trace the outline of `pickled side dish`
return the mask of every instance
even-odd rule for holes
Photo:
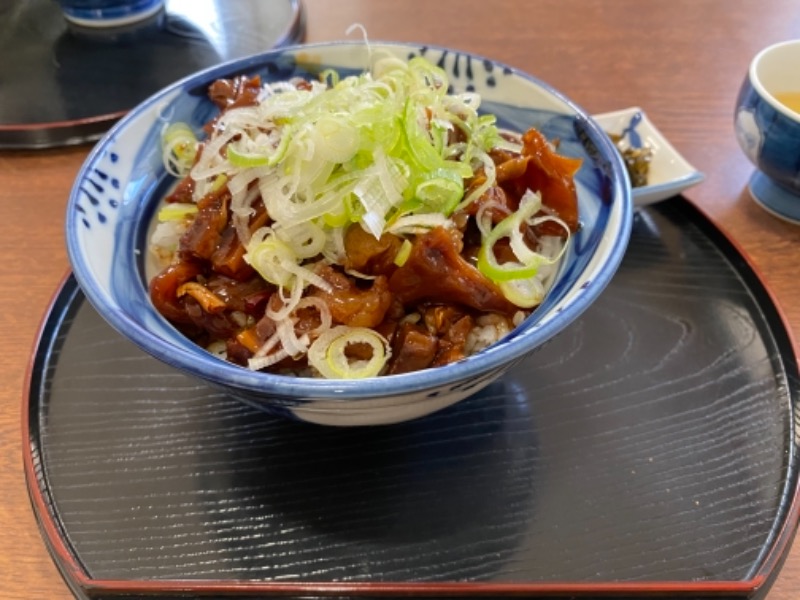
[[[650,168],[653,156],[653,150],[650,146],[644,145],[637,147],[630,146],[624,142],[624,136],[618,134],[608,133],[609,136],[622,157],[633,188],[646,186],[648,183]]]

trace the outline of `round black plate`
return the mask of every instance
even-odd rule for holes
[[[737,250],[688,202],[677,198],[639,212],[624,263],[609,287],[585,315],[539,353],[475,397],[430,417],[395,426],[337,429],[280,420],[230,399],[150,358],[108,327],[69,278],[53,305],[34,356],[27,407],[26,467],[33,506],[55,559],[78,596],[138,598],[148,592],[164,599],[189,594],[228,599],[244,594],[355,595],[532,594],[747,598],[765,592],[788,548],[798,522],[798,366],[790,335],[767,291]]]

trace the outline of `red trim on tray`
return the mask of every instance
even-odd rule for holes
[[[0,132],[20,132],[44,130],[46,131],[69,128],[79,126],[84,126],[96,124],[101,124],[118,120],[128,113],[126,110],[101,115],[71,120],[24,124],[0,124]]]
[[[110,580],[96,580],[85,591],[90,595],[138,594],[149,595],[159,593],[204,594],[217,593],[239,596],[254,596],[259,595],[288,596],[306,595],[317,596],[417,596],[465,597],[522,596],[582,596],[615,595],[631,596],[645,594],[649,595],[692,596],[700,593],[713,595],[732,594],[749,594],[758,588],[747,582],[734,581],[718,582],[630,582],[608,583],[574,583],[562,582],[527,584],[502,583],[403,583],[385,582],[341,583],[287,583],[236,581],[225,582],[219,581],[152,580],[137,582]]]
[[[24,386],[21,421],[22,433],[22,456],[29,497],[42,534],[48,547],[64,577],[71,579],[83,587],[89,580],[81,565],[77,562],[61,536],[40,488],[33,457],[30,425],[30,392],[38,347],[44,334],[44,330],[60,293],[70,275],[69,270],[62,278],[61,282],[51,297],[48,307],[40,321],[27,367]]]

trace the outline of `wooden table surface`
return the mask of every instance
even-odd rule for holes
[[[351,23],[363,23],[371,39],[409,41],[449,46],[485,55],[535,75],[559,89],[592,114],[639,105],[688,160],[707,175],[705,181],[685,194],[735,240],[757,269],[783,309],[795,339],[800,341],[800,277],[796,271],[800,250],[800,227],[783,222],[758,208],[745,188],[752,168],[737,145],[732,128],[733,101],[752,55],[768,44],[800,36],[800,14],[796,0],[678,0],[662,1],[640,0],[307,0],[307,42],[342,39]],[[22,469],[20,416],[27,368],[41,320],[68,267],[63,232],[65,205],[75,175],[90,148],[81,146],[53,150],[0,152],[0,198],[5,224],[0,240],[4,275],[0,314],[0,370],[0,597],[11,600],[71,598],[41,539],[29,503]],[[800,597],[800,546],[794,547],[767,600],[793,600]]]

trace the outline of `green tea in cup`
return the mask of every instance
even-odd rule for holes
[[[800,114],[800,91],[786,91],[773,94],[776,100],[791,110],[799,114]]]

